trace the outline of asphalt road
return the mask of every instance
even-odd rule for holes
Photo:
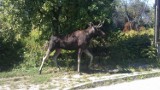
[[[141,80],[137,80],[129,82],[126,82],[118,84],[107,86],[98,87],[89,89],[87,90],[160,90],[160,77],[155,77],[153,78],[145,79]]]

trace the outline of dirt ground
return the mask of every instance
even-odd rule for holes
[[[82,73],[82,75],[79,74],[75,72],[63,72],[65,71],[60,72],[60,73],[49,70],[50,71],[43,71],[45,72],[41,75],[36,74],[34,75],[26,75],[13,77],[5,78],[0,78],[0,90],[60,90],[69,89],[73,87],[84,85],[90,83],[96,82],[97,81],[113,79],[122,78],[124,77],[136,75],[146,73],[154,72],[153,70],[140,72],[119,72],[119,70],[118,69],[114,69],[114,70],[106,72],[87,73]],[[157,71],[160,72],[160,70]]]

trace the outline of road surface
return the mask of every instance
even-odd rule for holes
[[[129,82],[126,82],[118,84],[107,86],[98,87],[89,89],[87,90],[160,90],[160,77],[155,77],[153,78],[145,79],[141,80],[137,80]]]

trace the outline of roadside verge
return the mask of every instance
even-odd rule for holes
[[[68,88],[65,89],[67,90],[74,90],[83,89],[92,88],[100,86],[105,86],[109,85],[114,84],[125,82],[127,82],[139,79],[143,79],[147,78],[160,76],[160,69],[153,69],[153,70],[145,72],[138,72],[130,73],[120,74],[108,76],[103,76],[103,79],[99,80],[95,80],[81,84]]]

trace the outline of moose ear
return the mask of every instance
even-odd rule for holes
[[[90,27],[94,26],[95,25],[91,22],[89,22],[88,25]]]

